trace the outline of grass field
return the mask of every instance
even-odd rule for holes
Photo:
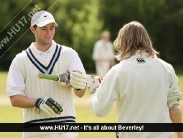
[[[87,94],[81,99],[80,99],[75,96],[74,95],[74,100],[77,117],[77,122],[80,123],[90,123],[96,122],[100,123],[104,122],[105,123],[110,122],[108,123],[117,122],[117,118],[116,113],[114,107],[111,110],[108,116],[104,118],[95,117],[92,112],[90,107],[89,106],[89,99],[91,95],[89,93],[85,93]],[[0,122],[3,123],[15,123],[22,122],[22,109],[13,107],[10,104],[9,100],[6,96],[6,89],[5,91],[6,84],[7,72],[0,72],[0,114]],[[113,132],[96,132],[80,132],[79,134],[79,138],[86,138],[86,134],[87,136],[87,138],[96,138],[94,137],[101,138],[115,138],[115,133]],[[0,134],[0,138],[21,138],[22,134],[22,133],[19,132],[15,133],[7,132],[9,133],[1,132]],[[183,74],[178,74],[179,82],[179,84],[178,84],[181,91],[183,91]],[[181,108],[183,112],[183,104],[181,104]]]

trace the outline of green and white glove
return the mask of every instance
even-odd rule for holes
[[[72,87],[78,90],[82,90],[86,88],[87,86],[87,76],[81,72],[79,71],[74,70],[74,71],[70,73],[70,83]]]
[[[40,110],[47,114],[47,115],[51,116],[60,115],[63,110],[62,106],[53,99],[51,98],[46,97],[44,98],[38,98],[35,104],[36,112],[39,111],[40,113]]]

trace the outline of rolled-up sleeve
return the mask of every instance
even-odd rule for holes
[[[180,92],[178,85],[178,79],[172,66],[171,67],[171,74],[169,79],[170,85],[169,84],[168,99],[168,103],[167,103],[169,108],[173,106],[174,104],[179,105],[179,102],[182,98],[182,92]]]

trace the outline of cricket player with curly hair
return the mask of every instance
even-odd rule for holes
[[[140,23],[136,21],[131,22],[126,24],[120,29],[117,37],[114,43],[115,48],[119,53],[116,58],[121,62],[111,68],[102,81],[97,90],[95,94],[91,97],[90,101],[90,105],[95,115],[99,117],[103,117],[108,114],[114,102],[116,102],[116,108],[118,116],[118,122],[121,123],[180,123],[182,122],[181,118],[182,118],[180,109],[179,102],[182,98],[182,94],[178,87],[178,79],[175,73],[173,66],[168,63],[157,57],[158,53],[153,47],[151,40],[144,26]],[[118,138],[173,138],[175,133],[171,132],[120,132],[116,134]],[[176,138],[182,138],[182,132],[176,132]]]
[[[28,48],[20,53],[16,55],[11,64],[8,75],[7,82],[7,94],[10,99],[12,106],[17,107],[23,108],[23,122],[27,124],[30,123],[34,124],[39,123],[72,123],[76,122],[76,116],[72,96],[72,91],[71,87],[60,85],[54,81],[39,79],[37,76],[40,72],[46,74],[56,74],[70,72],[70,80],[76,96],[81,97],[84,95],[86,86],[85,70],[81,61],[76,51],[69,47],[58,44],[53,39],[55,32],[55,27],[58,26],[52,14],[46,11],[40,11],[35,13],[32,17],[30,30],[34,34],[35,38],[35,42],[32,42]],[[77,132],[41,132],[23,132],[23,138],[75,138],[78,136]],[[82,73],[75,72],[73,71],[78,70]]]

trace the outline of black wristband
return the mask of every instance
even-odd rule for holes
[[[35,107],[39,108],[40,102],[42,99],[43,98],[38,98],[36,102],[35,103]]]

